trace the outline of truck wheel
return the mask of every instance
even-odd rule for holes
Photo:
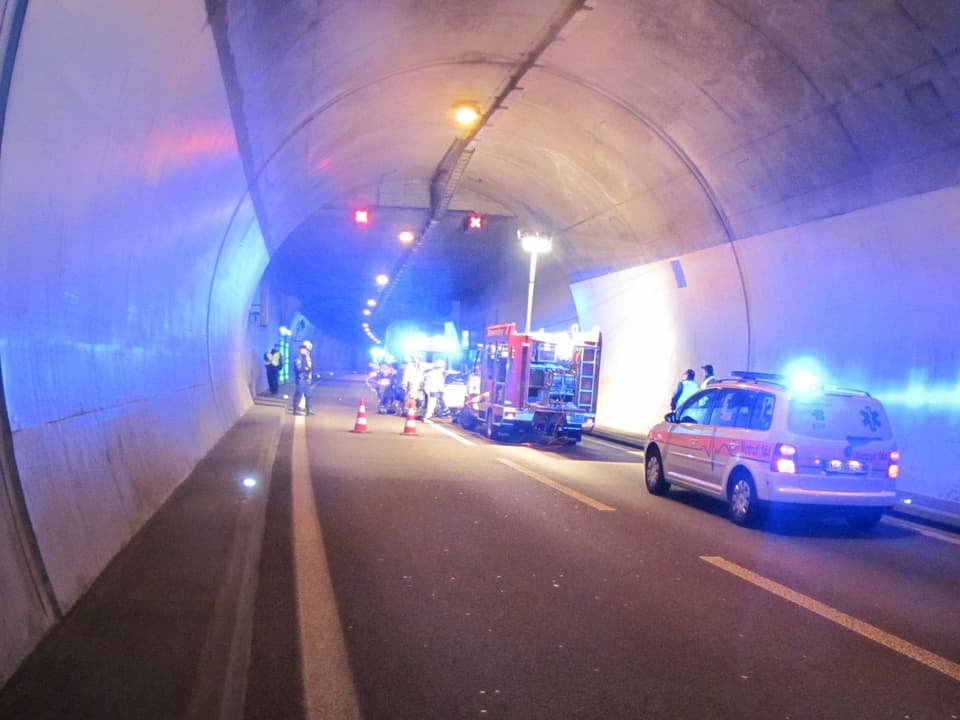
[[[664,475],[661,458],[657,450],[653,449],[648,452],[645,463],[645,482],[648,492],[653,495],[662,496],[667,494],[669,487],[669,483],[665,480]]]
[[[460,425],[468,431],[474,430],[476,426],[476,419],[468,409],[462,408],[458,417]]]
[[[496,430],[493,423],[493,417],[492,412],[488,411],[485,429],[485,435],[488,439],[492,440],[496,440]]]

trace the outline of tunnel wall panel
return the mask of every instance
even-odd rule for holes
[[[675,273],[672,261],[648,264],[575,284],[571,288],[583,328],[599,327],[603,334],[600,386],[598,396],[598,424],[643,433],[669,410],[669,400],[684,369],[693,368],[701,379],[700,365],[711,362],[715,367],[744,366],[747,358],[747,328],[742,288],[733,253],[728,244],[679,257],[679,270]]]
[[[83,3],[29,3],[13,74],[0,157],[0,357],[15,458],[30,523],[60,608],[68,610],[113,557],[141,527],[251,402],[246,376],[246,330],[251,299],[268,257],[249,199],[213,39],[201,0],[180,0],[159,4],[93,0]],[[1,645],[20,649],[0,659],[0,682],[11,673],[26,646],[19,628],[33,627],[32,644],[51,621],[39,613],[25,621],[20,611],[34,601],[12,582],[4,591]],[[17,567],[3,564],[0,573],[13,576]]]
[[[222,426],[225,430],[253,403],[247,380],[249,376],[247,328],[250,322],[250,308],[257,291],[260,279],[269,261],[269,257],[252,203],[248,196],[238,209],[219,255],[210,291],[210,302],[208,320],[208,337],[210,365],[210,382],[215,392]]]
[[[951,328],[960,311],[960,295],[952,290],[960,260],[955,228],[960,226],[960,188],[954,187],[763,235],[573,284],[571,288],[583,327],[598,325],[605,332],[598,423],[643,434],[669,409],[669,398],[682,372],[690,366],[702,377],[700,366],[710,361],[721,376],[739,368],[781,373],[797,361],[818,369],[827,382],[865,389],[884,402],[903,457],[900,487],[904,492],[960,503],[960,484],[953,469],[960,460],[960,347]],[[687,287],[679,287],[674,263],[678,263]]]

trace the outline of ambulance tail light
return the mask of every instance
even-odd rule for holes
[[[773,456],[771,463],[771,469],[776,472],[788,474],[796,474],[796,447],[786,443],[780,443],[775,446]]]
[[[887,477],[890,479],[895,479],[899,478],[899,468],[900,454],[898,450],[894,450],[889,453],[888,460],[889,462],[887,470]]]

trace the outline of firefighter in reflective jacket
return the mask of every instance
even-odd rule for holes
[[[422,360],[420,356],[415,355],[409,359],[404,368],[402,379],[402,387],[405,393],[404,404],[414,403],[415,408],[419,410],[423,405],[422,399],[423,395],[424,374],[421,364]]]
[[[432,366],[427,368],[424,374],[424,390],[427,395],[427,403],[424,418],[424,422],[433,422],[432,419],[434,417],[443,392],[445,381],[445,364],[443,360],[437,360]]]

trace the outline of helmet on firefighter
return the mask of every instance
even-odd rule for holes
[[[308,340],[304,340],[302,343],[302,347],[305,347],[308,351],[312,351],[312,346],[313,348],[312,342]]]

